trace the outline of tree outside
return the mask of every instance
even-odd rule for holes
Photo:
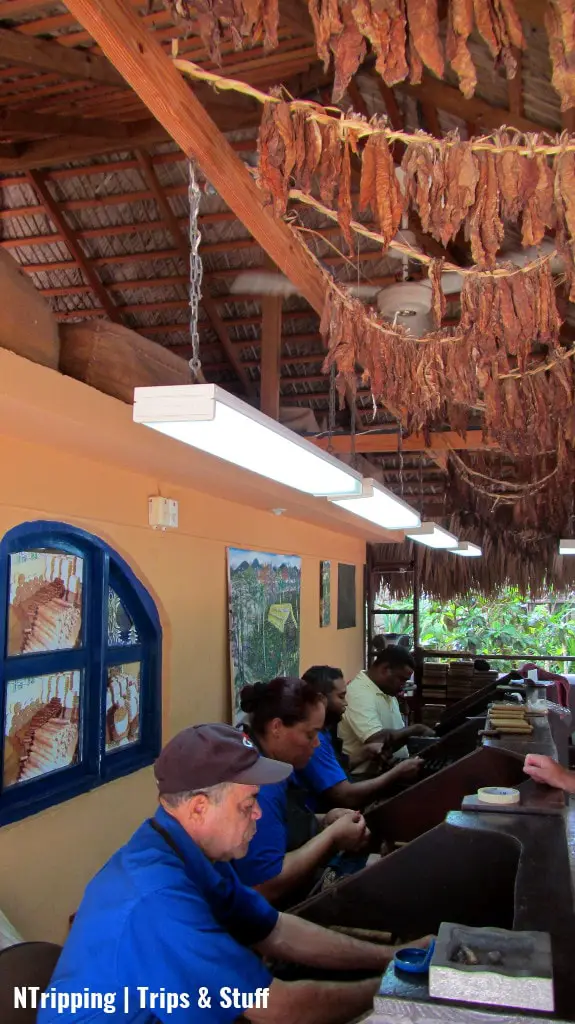
[[[420,643],[422,647],[485,654],[519,654],[518,662],[555,655],[575,656],[575,593],[548,596],[536,601],[524,598],[515,587],[501,589],[499,596],[487,598],[472,592],[464,603],[460,601],[440,602],[423,597],[420,602]],[[413,636],[412,617],[401,613],[381,614],[375,617],[375,631]],[[379,607],[406,609],[409,605],[409,600],[394,601],[382,593],[378,602]],[[544,664],[551,671],[565,672],[570,670],[569,664],[551,661]],[[509,669],[511,663],[492,660],[492,667]]]

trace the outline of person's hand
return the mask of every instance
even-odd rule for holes
[[[571,774],[549,756],[534,754],[528,754],[525,759],[524,768],[524,772],[539,783],[543,783],[555,788],[562,789],[566,789],[571,788]]]
[[[354,815],[354,810],[347,808],[333,808],[323,816],[323,828],[325,828],[332,824],[336,821],[345,816]]]
[[[421,758],[415,757],[403,759],[386,773],[387,778],[392,778],[397,780],[413,778],[417,775],[423,762]]]
[[[382,757],[382,753],[384,748],[382,743],[371,742],[364,745],[362,749],[362,754],[365,755],[366,760],[377,761]]]
[[[369,840],[371,834],[361,813],[356,811],[351,814],[343,815],[334,822],[330,827],[332,831],[334,842],[338,850],[353,852],[360,850],[366,846]]]
[[[421,724],[416,724],[413,728],[412,735],[416,736],[427,737],[433,737],[436,735],[435,731],[431,728],[425,725]]]

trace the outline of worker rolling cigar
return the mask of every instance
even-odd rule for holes
[[[346,694],[347,687],[340,669],[327,666],[313,666],[302,676],[326,701],[324,728],[318,734],[319,743],[307,765],[295,775],[299,783],[308,790],[316,800],[318,810],[326,811],[333,807],[361,808],[383,795],[399,782],[416,779],[422,761],[417,758],[406,758],[387,771],[381,756],[382,743],[363,744],[353,759],[347,758],[341,747],[341,742],[337,736],[337,728],[347,707]],[[346,765],[351,769],[367,759],[380,771],[374,777],[353,783],[349,780]]]
[[[380,977],[394,953],[393,947],[372,944],[327,930],[274,909],[260,894],[242,885],[229,861],[245,856],[259,820],[258,792],[288,777],[292,766],[262,757],[241,733],[227,725],[201,725],[184,730],[168,743],[154,766],[160,805],[154,817],[144,823],[89,884],[38,1015],[38,1024],[55,1024],[64,1018],[58,1010],[72,994],[83,995],[72,1016],[80,1024],[98,1024],[107,1020],[112,1006],[127,1024],[143,1024],[196,1021],[202,1018],[224,1022],[246,1017],[252,1021],[324,1024],[353,1018],[370,1008]],[[354,983],[284,982],[273,978],[263,958],[279,958],[330,969],[359,969],[374,976]],[[95,1009],[90,993],[105,993],[107,1001]]]
[[[262,816],[248,852],[235,866],[241,880],[247,885],[257,887],[263,895],[277,906],[292,906],[309,895],[312,890],[322,888],[343,876],[361,870],[367,863],[370,834],[360,813],[344,808],[333,808],[326,814],[315,814],[309,804],[309,795],[294,776],[264,788],[259,797]],[[244,687],[240,695],[241,707],[248,717],[242,726],[262,755],[290,763],[296,773],[306,766],[320,742],[319,737],[325,722],[325,698],[304,680],[279,677],[267,683],[260,682]]]
[[[410,737],[434,735],[433,730],[421,724],[406,727],[400,711],[397,696],[411,677],[415,668],[414,659],[406,648],[398,646],[387,646],[375,659],[369,669],[361,672],[349,683],[346,694],[347,706],[338,730],[343,746],[344,753],[354,758],[364,745],[383,741],[391,746],[397,758],[409,759],[409,752],[405,744]],[[354,773],[364,774],[370,770],[370,763],[366,761],[358,766]]]

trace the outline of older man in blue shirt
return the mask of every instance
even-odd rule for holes
[[[244,1016],[256,1023],[330,1024],[355,1017],[370,1007],[379,982],[374,979],[346,984],[311,981],[288,983],[273,978],[262,956],[343,970],[361,969],[379,976],[395,953],[393,948],[369,945],[275,910],[257,893],[242,886],[229,861],[245,855],[260,815],[257,798],[260,785],[278,782],[290,775],[291,766],[261,757],[248,739],[226,725],[203,725],[184,730],[166,745],[155,766],[161,805],[153,819],[147,820],[89,884],[37,1017],[38,1024],[58,1024],[70,1018],[81,1024],[103,1024],[111,1013],[128,1024],[180,1024],[207,1019],[224,1023]]]

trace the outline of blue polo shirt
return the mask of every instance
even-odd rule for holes
[[[342,782],[347,780],[347,776],[337,758],[332,739],[329,729],[324,729],[318,733],[319,745],[315,749],[310,760],[304,769],[299,770],[296,774],[297,779],[308,791],[318,796]]]
[[[174,1024],[209,1020],[227,1022],[241,1017],[241,1008],[220,1006],[220,988],[228,987],[247,994],[271,986],[272,976],[249,946],[264,940],[277,924],[278,914],[258,893],[241,884],[231,864],[210,862],[175,819],[159,807],[154,820],[169,833],[183,855],[183,861],[147,820],[89,883],[49,987],[58,994],[87,992],[101,995],[115,993],[115,1015],[91,1007],[60,1011],[47,1007],[38,1011],[37,1024],[62,1024],[62,1020],[103,1024],[113,1016],[127,1024]],[[160,1005],[171,992],[178,998],[178,1006]],[[202,994],[211,999],[210,1008],[201,1005]],[[161,994],[152,1009],[150,993]]]

